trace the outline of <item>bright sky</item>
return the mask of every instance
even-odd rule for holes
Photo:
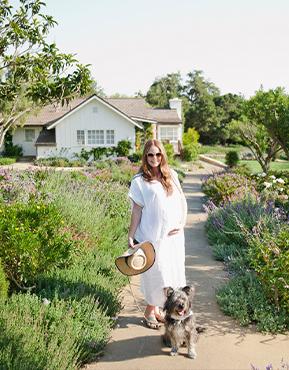
[[[119,93],[131,95],[140,90],[145,93],[156,77],[179,71],[184,77],[190,70],[199,69],[203,71],[205,78],[216,84],[223,94],[230,92],[239,93],[249,97],[262,85],[266,89],[284,86],[289,92],[289,0],[46,0],[48,14],[53,15],[59,24],[51,33],[52,39],[62,51],[76,53],[80,62],[91,65],[92,74],[106,94]]]

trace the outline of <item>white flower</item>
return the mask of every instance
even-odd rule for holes
[[[277,182],[283,184],[284,184],[285,181],[281,178],[277,178],[276,181]]]
[[[49,305],[51,303],[47,298],[43,298],[42,303],[45,305]]]
[[[263,174],[262,172],[260,176],[262,177],[266,177],[266,173],[263,172]]]
[[[277,178],[273,175],[271,175],[270,178],[275,179]]]
[[[284,188],[279,188],[280,193],[281,192],[284,191]]]
[[[264,182],[264,186],[267,188],[271,187],[272,185],[272,184],[268,182]]]
[[[271,182],[276,183],[276,179],[275,179]]]

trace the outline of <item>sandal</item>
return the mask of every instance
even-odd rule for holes
[[[161,323],[165,323],[165,315],[163,310],[161,309],[159,309],[159,313],[154,312],[156,313],[154,313],[155,315],[156,320]]]
[[[154,315],[153,315],[146,317],[145,315],[144,317],[145,323],[148,328],[155,329],[159,329],[161,327],[160,323],[159,323]]]

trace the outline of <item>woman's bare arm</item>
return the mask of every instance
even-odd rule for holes
[[[138,226],[140,222],[142,214],[142,207],[133,202],[132,212],[131,216],[131,220],[129,229],[128,238],[128,246],[132,248],[134,247],[134,241],[133,243],[135,233]]]

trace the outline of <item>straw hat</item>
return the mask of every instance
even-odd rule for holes
[[[146,241],[139,244],[136,244],[134,248],[129,249],[121,256],[116,258],[115,263],[120,272],[126,275],[130,276],[140,274],[146,271],[151,268],[155,260],[155,251],[153,246],[150,242]]]

